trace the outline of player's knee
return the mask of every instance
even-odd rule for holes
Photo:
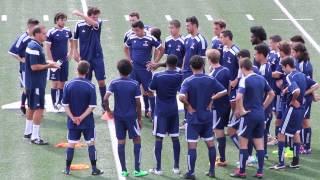
[[[136,144],[140,144],[141,143],[141,139],[139,135],[138,137],[133,138],[133,143]]]
[[[179,138],[177,137],[171,137],[171,138],[173,142],[178,141],[179,141]]]
[[[304,119],[302,125],[303,128],[309,128],[310,126],[310,120],[308,119]]]
[[[76,144],[74,143],[68,143],[68,147],[67,145],[68,148],[73,148],[74,149]]]
[[[227,132],[229,136],[234,136],[232,135],[236,134],[236,130],[233,128],[229,127],[227,130]]]
[[[196,149],[197,147],[197,143],[195,142],[188,142],[188,149]]]
[[[95,141],[87,141],[86,144],[87,142],[87,146],[91,146],[95,145]]]
[[[99,87],[103,87],[106,86],[105,81],[103,80],[99,80],[98,83]]]
[[[118,144],[125,144],[126,142],[126,140],[124,139],[120,139],[122,140],[118,140]]]
[[[210,148],[215,146],[214,141],[212,140],[208,141],[206,141],[207,147]]]
[[[163,141],[163,138],[158,136],[156,136],[156,141]]]

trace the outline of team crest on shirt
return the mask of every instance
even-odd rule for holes
[[[228,58],[227,62],[231,64],[231,57],[228,57]]]
[[[57,37],[59,37],[59,34],[56,34]]]
[[[134,40],[133,43],[136,43],[136,40]]]
[[[168,47],[171,48],[172,46],[173,45],[169,44]]]
[[[192,49],[194,49],[194,47],[195,43],[191,43],[193,44],[189,47]]]
[[[82,33],[85,33],[87,31],[83,30],[82,29]]]
[[[69,37],[69,35],[67,31],[66,33],[66,37]]]
[[[181,45],[178,45],[177,49],[176,50],[176,51],[180,51],[181,47]]]
[[[148,41],[144,41],[143,47],[144,46],[149,46]]]

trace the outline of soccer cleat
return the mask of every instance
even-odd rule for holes
[[[258,162],[255,156],[249,156],[247,162],[246,163],[248,167],[252,167],[256,165]]]
[[[122,171],[121,174],[122,177],[128,177],[129,175],[130,174],[126,171]]]
[[[303,145],[300,145],[299,152],[300,154],[304,154],[305,149]]]
[[[62,169],[62,173],[68,176],[71,175],[70,169],[65,168],[67,169],[63,170]]]
[[[225,161],[221,161],[221,159],[219,158],[217,158],[215,165],[221,167],[226,167],[227,166],[227,162]]]
[[[25,115],[26,114],[26,110],[25,106],[21,106],[20,108],[21,112]]]
[[[289,166],[290,168],[299,169],[300,167],[299,162],[299,158],[294,157],[290,165]]]
[[[270,169],[277,170],[284,169],[287,167],[283,164],[277,164],[269,168]]]
[[[94,176],[95,176],[101,175],[105,172],[99,169],[95,168],[92,172],[91,174]]]
[[[30,140],[31,139],[31,135],[33,134],[27,134],[29,135],[24,135],[24,139]]]
[[[278,140],[276,138],[272,139],[269,143],[268,141],[267,145],[272,146],[273,146],[278,144]]]
[[[160,176],[164,173],[160,170],[155,169],[157,168],[151,168],[153,169],[149,169],[149,173]]]
[[[264,159],[266,160],[270,159],[269,158],[268,154],[265,154]]]
[[[302,154],[308,155],[312,154],[312,149],[305,149],[303,153]]]
[[[133,176],[136,177],[140,177],[148,175],[148,172],[146,171],[142,171],[144,170],[136,171],[136,170],[133,172]]]
[[[179,168],[173,168],[172,171],[175,175],[179,175],[181,172]]]
[[[210,171],[206,173],[206,177],[207,176],[210,178],[215,178],[215,173],[211,171]]]
[[[31,143],[37,145],[48,145],[49,143],[39,138],[40,139],[37,139],[31,140]]]
[[[235,169],[233,173],[230,174],[230,177],[239,178],[246,178],[246,173],[240,173],[240,169],[238,168],[236,169]]]
[[[253,177],[260,179],[262,179],[264,175],[263,173],[256,173]]]
[[[183,175],[183,179],[188,179],[195,180],[196,178],[194,174],[186,173]]]
[[[151,112],[147,111],[145,111],[145,118],[146,118],[150,119],[151,117]]]

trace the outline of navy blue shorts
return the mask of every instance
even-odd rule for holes
[[[122,140],[126,139],[126,135],[128,131],[129,140],[140,136],[140,128],[138,122],[136,118],[126,118],[126,119],[115,117],[114,119],[115,124],[116,136],[118,140]]]
[[[89,72],[87,76],[87,79],[92,80],[93,72],[94,72],[97,82],[98,81],[107,79],[106,78],[104,63],[103,58],[98,58],[88,61],[90,64],[90,68]]]
[[[239,118],[237,119],[232,111],[230,113],[228,125],[227,126],[234,129],[238,130],[239,128],[239,126],[241,118]]]
[[[82,133],[85,140],[88,144],[95,141],[96,133],[94,128],[89,128],[91,129],[69,129],[68,131],[67,140],[68,138],[68,143],[78,143],[80,140]]]
[[[244,137],[248,139],[257,138],[262,138],[264,137],[265,123],[265,117],[264,112],[250,112],[248,113],[242,117],[239,126],[238,135]]]
[[[293,137],[292,136],[300,131],[302,127],[302,121],[303,123],[305,109],[303,107],[297,108],[296,108],[289,106],[284,115],[284,118],[280,127],[280,133],[289,136]]]
[[[68,74],[69,64],[68,60],[64,60],[60,68],[55,70],[50,69],[50,71],[49,80],[56,81],[66,82],[68,79]]]
[[[310,119],[311,113],[311,111],[312,101],[310,102],[306,102],[305,105],[304,119]]]
[[[140,84],[141,84],[144,90],[147,91],[149,90],[149,86],[151,82],[152,78],[152,73],[151,71],[143,70],[137,70],[133,69],[130,75],[130,78],[135,80]]]
[[[20,87],[23,88],[25,88],[25,71],[20,71],[19,74]]]
[[[34,89],[26,89],[26,93],[28,101],[28,106],[31,110],[44,109],[45,103],[45,88],[36,88]]]
[[[192,124],[186,123],[186,127],[185,134],[187,142],[198,142],[200,137],[202,139],[205,141],[209,141],[213,140],[212,122],[208,122],[210,123],[202,124]]]
[[[224,128],[228,126],[229,118],[230,114],[230,110],[232,109],[228,108],[227,109],[221,110],[213,110],[213,127],[211,128],[216,129],[223,130]]]
[[[229,101],[234,102],[236,100],[237,90],[236,88],[232,89],[231,89],[229,97]]]
[[[157,115],[154,117],[153,126],[153,135],[161,137],[165,137],[166,134],[169,134],[170,137],[178,137],[179,135],[179,114],[175,114],[175,115],[168,116],[162,115]]]
[[[276,95],[274,99],[273,100],[272,106],[273,105],[272,109],[274,112],[278,112],[281,111],[281,96],[280,95]]]

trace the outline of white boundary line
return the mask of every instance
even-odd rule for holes
[[[247,19],[251,21],[255,20],[254,19],[252,15],[250,14],[246,14]]]
[[[166,20],[168,21],[172,21],[172,17],[169,15],[165,15]]]
[[[49,16],[47,15],[43,15],[43,21],[48,22],[49,20]]]
[[[213,21],[213,17],[209,14],[207,14],[205,15],[208,21]]]
[[[129,15],[124,15],[125,20],[128,21],[129,21]]]
[[[309,34],[298,22],[288,11],[280,2],[279,0],[274,0],[275,3],[281,10],[289,19],[296,27],[306,38],[316,50],[320,55],[320,47],[317,43]]]
[[[299,18],[294,20],[301,21],[313,21],[313,19],[311,18]],[[271,20],[278,21],[287,21],[291,19],[285,18],[275,18]]]
[[[7,15],[1,15],[1,21],[6,22],[7,20]]]

